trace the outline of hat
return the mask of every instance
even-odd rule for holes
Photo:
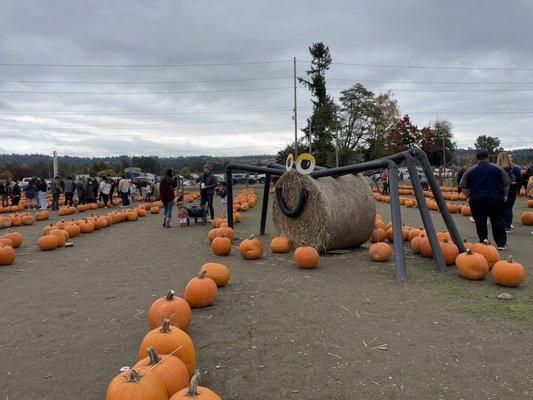
[[[487,159],[489,158],[489,154],[487,150],[483,149],[478,149],[476,153],[476,158],[479,160]]]

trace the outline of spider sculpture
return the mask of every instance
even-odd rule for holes
[[[303,154],[297,159],[296,168],[302,173],[308,174],[315,179],[326,177],[333,177],[370,171],[387,169],[389,173],[390,199],[393,232],[394,258],[397,281],[401,282],[406,279],[406,271],[403,244],[399,194],[398,173],[398,165],[406,165],[418,207],[430,244],[435,262],[439,271],[444,271],[446,267],[438,241],[435,229],[427,206],[417,170],[417,162],[421,166],[445,224],[453,240],[460,252],[464,252],[465,248],[460,235],[446,204],[425,152],[418,148],[414,148],[409,150],[386,157],[363,163],[334,168],[319,167],[314,165],[313,159],[306,159]],[[227,217],[229,227],[233,226],[233,188],[232,175],[233,171],[264,173],[265,178],[260,228],[260,234],[264,236],[267,214],[271,177],[282,175],[287,168],[293,168],[293,159],[289,156],[286,166],[274,163],[264,167],[241,164],[229,164],[226,169],[227,195]],[[305,206],[305,190],[301,191],[298,203],[292,210],[285,207],[281,188],[276,188],[276,198],[284,214],[289,217],[296,218]]]

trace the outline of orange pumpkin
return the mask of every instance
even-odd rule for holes
[[[461,214],[464,216],[469,216],[473,215],[471,213],[470,207],[467,205],[463,205],[461,208]]]
[[[208,233],[208,239],[211,243],[213,241],[215,237],[217,237],[218,228],[212,228]]]
[[[5,245],[0,245],[0,266],[5,266],[13,264],[16,258],[16,255],[14,250],[11,246]]]
[[[242,257],[249,260],[256,260],[261,258],[263,254],[263,245],[261,241],[257,239],[252,235],[249,239],[246,239],[241,242],[239,246],[239,251]]]
[[[229,281],[230,277],[230,270],[226,265],[218,263],[208,262],[210,263],[206,263],[201,267],[200,272],[205,272],[205,277],[210,278],[216,283],[217,287],[222,287],[226,285]]]
[[[231,253],[231,241],[229,238],[223,237],[215,237],[212,242],[211,246],[213,253],[219,256],[225,256]]]
[[[0,237],[0,246],[8,246],[13,247],[13,243],[11,239],[2,237],[1,239]]]
[[[63,247],[65,244],[68,237],[66,233],[66,231],[59,229],[53,229],[47,234],[56,236],[58,240],[58,244],[57,247]]]
[[[451,237],[448,231],[440,231],[436,233],[436,234],[438,241],[442,241],[446,240],[450,242],[451,241],[452,241]]]
[[[200,308],[209,306],[213,303],[217,295],[217,285],[213,279],[206,277],[206,271],[201,271],[198,277],[192,278],[187,285],[185,289],[185,293],[184,297],[191,308]]]
[[[522,224],[528,226],[533,225],[533,212],[529,211],[526,211],[521,214],[521,220]]]
[[[17,248],[21,246],[23,241],[23,235],[18,232],[8,232],[10,233],[6,233],[3,237],[11,240],[13,244],[12,248]]]
[[[486,238],[483,243],[475,243],[471,244],[469,248],[474,252],[480,254],[485,257],[488,263],[490,269],[492,269],[493,265],[500,260],[499,252],[496,247],[492,246]]]
[[[45,251],[55,250],[59,245],[59,240],[57,236],[55,235],[45,235],[43,236],[42,236],[38,239],[37,244],[40,250]]]
[[[189,373],[187,368],[183,361],[172,355],[158,355],[154,349],[151,347],[147,349],[149,356],[139,361],[132,368],[140,373],[150,371],[160,379],[164,383],[168,395],[171,396],[182,389],[188,387],[189,381]]]
[[[319,255],[317,251],[314,247],[308,246],[301,246],[296,249],[294,253],[293,258],[299,268],[306,269],[312,269],[316,268],[318,264],[320,259]]]
[[[371,241],[371,243],[384,242],[386,238],[386,232],[381,228],[376,228],[371,235],[370,239]]]
[[[168,400],[167,390],[164,384],[154,373],[146,371],[139,372],[134,369],[121,372],[109,383],[106,394],[106,400]]]
[[[190,306],[183,298],[176,296],[174,291],[170,290],[167,295],[156,300],[151,306],[147,316],[149,329],[154,329],[162,325],[165,319],[170,319],[170,324],[179,328],[184,331],[186,331],[190,325],[192,316]]]
[[[439,245],[446,265],[452,265],[454,264],[456,259],[459,254],[459,250],[458,248],[454,243],[447,240],[443,240],[445,241],[439,242]]]
[[[234,230],[231,228],[226,226],[222,226],[218,228],[216,234],[221,237],[226,237],[230,239],[230,241],[233,241],[234,235]]]
[[[171,397],[169,400],[186,400],[190,399],[199,400],[221,400],[221,398],[214,392],[207,388],[198,385],[199,377],[199,371],[197,370],[191,379],[189,387],[180,391]]]
[[[160,210],[160,208],[156,206],[152,206],[150,209],[150,213],[153,214],[159,214]]]
[[[475,253],[468,249],[467,251],[458,255],[455,261],[457,267],[461,276],[466,279],[473,280],[481,280],[485,279],[486,275],[488,274],[489,268],[487,261],[481,254]]]
[[[81,232],[81,228],[78,225],[74,224],[68,224],[70,225],[66,225],[64,229],[68,232],[69,237],[75,237],[79,236]]]
[[[514,261],[512,256],[509,256],[508,261],[502,260],[495,263],[492,269],[492,277],[495,283],[502,286],[509,287],[516,287],[520,285],[525,281],[526,275],[526,271],[523,265]]]
[[[176,327],[170,325],[170,321],[166,319],[161,327],[153,330],[146,334],[140,345],[137,358],[139,361],[149,356],[147,348],[152,347],[159,354],[170,354],[175,356],[182,360],[185,364],[190,375],[194,371],[196,363],[196,355],[193,342],[187,333]]]
[[[378,242],[371,245],[369,249],[369,255],[371,260],[381,262],[388,261],[392,255],[392,250],[391,246],[387,243],[383,242]]]
[[[272,239],[271,244],[271,249],[272,253],[281,254],[285,254],[290,252],[292,248],[292,243],[290,239],[286,237],[282,236],[280,236]]]

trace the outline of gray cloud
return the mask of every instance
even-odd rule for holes
[[[308,60],[307,47],[314,41],[323,41],[330,46],[334,61],[366,64],[503,67],[533,67],[533,56],[529,50],[532,31],[533,3],[526,1],[401,1],[269,2],[160,1],[116,2],[102,1],[12,1],[4,1],[0,18],[0,63],[61,64],[175,64],[238,62],[265,60]],[[0,66],[0,81],[110,81],[114,82],[197,81],[193,83],[77,84],[0,83],[0,91],[120,93],[129,92],[172,92],[203,91],[207,93],[110,94],[0,93],[0,147],[7,152],[29,151],[103,155],[112,154],[228,154],[273,153],[292,138],[292,94],[291,83],[292,66],[288,63],[170,68],[126,68],[30,67]],[[532,101],[533,83],[510,84],[448,85],[433,83],[406,84],[405,81],[533,82],[533,71],[416,69],[333,65],[328,78],[346,78],[352,81],[329,81],[333,95],[360,80],[375,91],[394,89],[403,112],[409,113],[417,124],[424,125],[438,118],[448,118],[455,124],[456,138],[461,146],[471,146],[475,137],[482,133],[499,136],[506,148],[532,146],[533,108],[527,105]],[[299,122],[302,126],[311,108],[308,94],[299,88]],[[528,91],[493,92],[446,92],[441,89],[532,89]],[[234,82],[226,80],[264,77],[277,79]],[[213,92],[238,89],[279,88],[259,91]],[[299,62],[297,71],[302,75],[308,65]],[[436,90],[431,92],[401,91],[408,89]],[[521,111],[515,114],[501,114],[500,111]]]

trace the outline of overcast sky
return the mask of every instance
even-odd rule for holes
[[[292,57],[298,57],[297,72],[302,76],[309,63],[308,45],[321,40],[329,46],[335,63],[327,74],[329,91],[336,97],[340,90],[361,82],[374,91],[392,90],[403,113],[408,113],[420,127],[438,118],[451,119],[459,147],[473,146],[473,140],[481,133],[500,137],[505,148],[533,147],[533,56],[531,41],[533,34],[533,1],[392,1],[204,1],[14,0],[0,0],[0,153],[50,153],[56,148],[60,154],[97,156],[127,154],[171,155],[211,154],[229,155],[274,153],[293,138]],[[299,125],[303,125],[312,108],[307,90],[298,88]],[[404,66],[433,67],[439,68],[408,68]]]

